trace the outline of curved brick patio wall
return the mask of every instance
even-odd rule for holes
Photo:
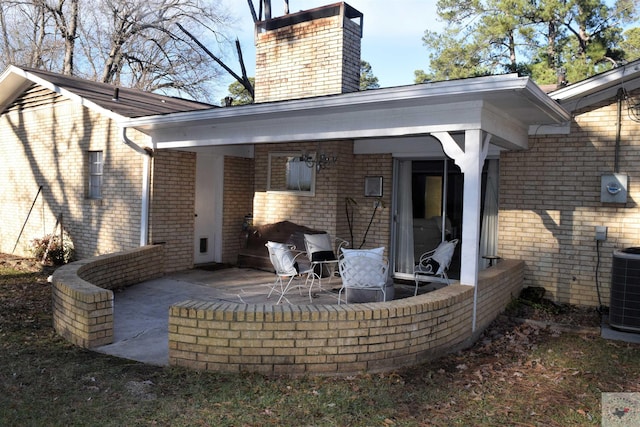
[[[203,370],[230,372],[250,371],[271,375],[348,375],[363,372],[381,372],[417,364],[471,344],[477,337],[520,291],[523,281],[524,262],[505,260],[481,273],[478,288],[476,331],[472,333],[473,287],[453,285],[416,297],[380,303],[333,305],[246,305],[197,301],[186,301],[171,307],[169,318],[169,364]]]
[[[108,344],[113,341],[113,290],[162,276],[164,272],[164,247],[160,245],[142,247],[113,254],[108,254],[70,263],[57,269],[52,276],[52,298],[53,326],[57,333],[74,344],[86,348],[90,348]]]

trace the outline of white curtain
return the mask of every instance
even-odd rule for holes
[[[482,230],[480,244],[480,256],[497,255],[497,238],[498,216],[498,159],[492,159],[487,161],[487,179],[484,206],[484,210],[482,220]],[[489,265],[489,261],[481,257],[481,261],[480,267],[485,268]]]
[[[313,170],[313,166],[311,167],[307,166],[305,162],[295,157],[290,157],[287,163],[287,172],[286,177],[287,183],[287,189],[290,190],[307,191],[311,189],[311,185]]]
[[[397,205],[398,209],[397,222],[397,257],[396,268],[397,272],[412,274],[415,262],[414,257],[413,218],[412,193],[412,162],[409,160],[399,161],[398,178],[399,182],[397,187],[398,191]]]

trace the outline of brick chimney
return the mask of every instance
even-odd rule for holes
[[[362,26],[363,14],[345,3],[337,3],[331,5],[274,18],[256,23],[255,43],[256,47],[255,102],[268,102],[359,91]]]

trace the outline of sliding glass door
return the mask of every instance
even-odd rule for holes
[[[443,160],[396,160],[395,165],[395,185],[393,237],[394,273],[397,278],[411,279],[414,265],[421,254],[436,247],[442,241],[462,238],[463,189],[464,177],[458,166],[451,159]],[[483,175],[481,254],[495,254],[497,227],[497,196],[498,160],[486,160]],[[460,261],[460,243],[449,270],[449,276],[454,279],[459,277]]]

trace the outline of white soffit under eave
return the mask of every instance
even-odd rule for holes
[[[20,94],[30,86],[33,83],[25,77],[25,76],[15,72],[20,69],[14,66],[9,66],[0,77],[0,113],[4,112],[16,99]]]

